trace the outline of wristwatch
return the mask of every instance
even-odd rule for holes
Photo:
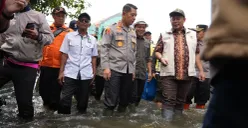
[[[10,20],[14,18],[14,14],[13,14],[10,16],[8,16],[8,15],[3,12],[5,11],[2,11],[2,15],[5,19]]]

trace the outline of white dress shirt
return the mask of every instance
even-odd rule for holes
[[[76,32],[71,32],[66,35],[62,44],[60,50],[62,53],[68,54],[68,59],[67,59],[65,67],[64,72],[65,77],[68,77],[73,79],[77,79],[79,72],[81,76],[81,80],[85,80],[92,79],[93,77],[92,61],[92,57],[94,57],[98,56],[97,45],[97,43],[96,38],[88,34],[84,36],[81,36],[78,31],[74,31]]]

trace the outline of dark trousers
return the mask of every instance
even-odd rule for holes
[[[141,97],[144,90],[144,86],[146,81],[141,79],[135,79],[133,83],[133,87],[132,96],[130,103],[131,104],[136,104],[134,105],[138,106],[140,101],[141,101]]]
[[[37,69],[17,65],[10,62],[7,62],[5,59],[5,63],[3,67],[2,65],[0,68],[0,87],[4,86],[7,82],[12,81],[14,85],[16,99],[17,101],[19,113],[18,116],[22,117],[23,118],[32,118],[34,115],[34,110],[32,101],[33,91],[34,86],[36,78],[37,73]]]
[[[71,112],[72,97],[75,93],[76,94],[77,106],[78,111],[81,113],[85,113],[87,109],[88,105],[89,96],[90,92],[90,84],[92,80],[78,80],[66,77],[64,78],[65,82],[63,86],[62,85],[61,97],[59,106],[58,113],[65,114],[70,114]]]
[[[60,95],[61,89],[62,86],[58,83],[59,68],[44,67],[40,67],[40,74],[39,91],[41,98],[42,96],[43,104],[48,106],[49,108],[53,110],[57,110],[58,108],[59,103],[60,99]]]
[[[162,87],[161,83],[160,76],[161,75],[157,74],[155,76],[157,83],[156,95],[154,101],[157,102],[162,102],[163,97],[162,94]]]
[[[240,62],[236,60],[238,64],[228,65],[221,70],[213,79],[211,83],[214,87],[214,91],[204,120],[203,128],[246,128],[248,125],[247,126],[248,116],[248,111],[246,103],[248,102],[247,94],[248,90],[248,82],[247,75],[248,69],[247,64],[248,66],[248,61]]]
[[[103,77],[96,75],[95,80],[95,88],[96,92],[95,97],[96,100],[100,100],[103,92],[105,80]]]
[[[194,98],[194,102],[199,105],[205,105],[209,99],[210,95],[210,86],[209,79],[205,79],[204,81],[200,81],[198,78],[194,77],[192,80],[192,82],[190,90],[187,96],[186,103],[188,104],[192,104],[192,98]]]
[[[104,103],[107,108],[108,109],[112,110],[117,106],[118,100],[119,102],[119,106],[122,107],[126,108],[128,105],[131,97],[132,91],[132,74],[127,74],[119,73],[115,71],[112,70],[111,72],[111,76],[110,80],[105,82],[105,98]]]
[[[183,110],[183,106],[186,99],[186,97],[191,85],[191,80],[177,80],[173,77],[169,76],[161,76],[162,91],[163,101],[163,106],[165,109],[169,109],[174,110],[174,109],[179,110]]]

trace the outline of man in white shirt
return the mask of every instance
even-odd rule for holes
[[[90,25],[90,16],[86,13],[82,13],[78,18],[77,25],[79,30],[75,32],[68,33],[65,38],[60,49],[62,53],[60,73],[58,79],[60,83],[63,87],[62,88],[60,103],[58,113],[63,114],[70,114],[71,104],[72,100],[72,96],[76,93],[77,97],[77,108],[80,113],[85,113],[87,108],[90,90],[90,85],[95,75],[96,69],[96,59],[98,55],[97,48],[97,42],[95,38],[91,35],[87,33],[87,30]]]

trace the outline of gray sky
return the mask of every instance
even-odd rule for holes
[[[160,33],[163,32],[171,27],[169,17],[169,13],[177,8],[184,10],[186,17],[185,27],[194,27],[198,24],[205,24],[209,25],[211,20],[210,18],[211,6],[210,8],[211,3],[210,0],[86,0],[91,3],[92,6],[86,9],[85,12],[89,13],[91,15],[92,23],[96,23],[98,21],[120,12],[121,12],[123,6],[127,3],[131,3],[137,6],[138,8],[137,13],[138,11],[138,17],[137,15],[136,21],[140,19],[146,21],[149,25],[150,26],[146,29],[153,33],[153,40],[156,41]],[[70,20],[68,17],[67,22],[68,24]]]

